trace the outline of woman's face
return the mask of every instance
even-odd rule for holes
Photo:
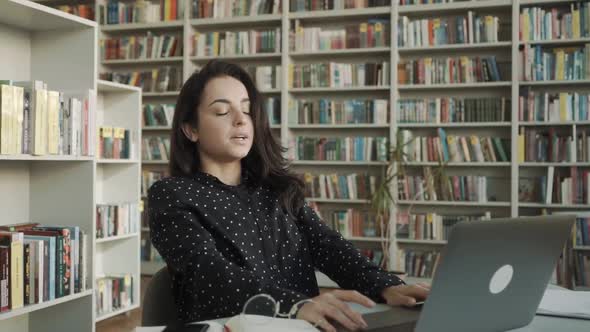
[[[241,160],[248,154],[252,146],[254,135],[254,131],[252,119],[250,112],[250,103],[248,93],[244,85],[237,79],[227,76],[211,79],[206,85],[200,103],[197,107],[198,117],[198,125],[197,129],[191,128],[190,134],[193,141],[198,141],[199,151],[201,156],[217,162],[227,163]]]

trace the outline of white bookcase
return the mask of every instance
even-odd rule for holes
[[[60,91],[82,91],[96,88],[96,24],[25,0],[2,0],[0,4],[0,43],[2,50],[2,60],[0,64],[0,78],[23,81],[35,79],[44,81],[53,89]],[[95,169],[93,157],[3,155],[0,161],[0,208],[2,212],[1,225],[32,221],[48,224],[77,226],[88,235],[88,239],[94,239]],[[87,281],[87,289],[79,293],[0,314],[0,331],[94,331],[93,309],[94,301],[92,284]],[[94,246],[91,242],[88,248],[86,259],[87,276],[90,280],[94,274]]]
[[[140,178],[141,166],[139,161],[141,138],[141,89],[116,83],[99,80],[97,98],[97,128],[104,126],[129,129],[131,134],[131,152],[130,159],[102,159],[97,156],[96,163],[95,200],[97,204],[111,204],[130,203],[140,206]],[[136,221],[135,230],[127,234],[103,238],[95,240],[95,271],[93,285],[97,288],[96,279],[100,276],[120,276],[126,274],[132,274],[133,290],[132,305],[97,317],[96,307],[94,313],[96,322],[138,308],[140,303],[140,216],[136,215]]]
[[[495,190],[499,200],[483,204],[475,202],[445,202],[399,201],[392,209],[392,216],[412,206],[412,212],[436,212],[440,214],[471,214],[489,210],[493,217],[515,217],[521,215],[534,215],[546,212],[589,210],[587,205],[524,203],[518,201],[519,178],[531,174],[546,174],[548,166],[567,167],[571,166],[590,167],[589,163],[519,163],[517,157],[517,137],[521,127],[548,127],[555,123],[526,123],[518,121],[518,99],[520,89],[526,87],[539,91],[590,91],[590,80],[575,81],[519,82],[517,66],[520,48],[525,44],[519,40],[519,15],[523,6],[536,6],[567,5],[576,1],[570,0],[457,0],[451,3],[422,5],[398,5],[398,0],[392,0],[390,6],[374,8],[290,13],[288,0],[284,0],[282,14],[242,17],[194,19],[189,11],[191,0],[186,0],[184,19],[178,21],[146,24],[124,24],[99,27],[102,33],[110,35],[132,35],[147,32],[182,34],[184,42],[182,58],[151,61],[104,61],[102,67],[111,70],[176,64],[182,66],[184,81],[194,71],[213,57],[192,57],[190,40],[195,31],[247,30],[261,28],[281,28],[281,53],[215,57],[241,64],[281,64],[281,89],[263,91],[264,95],[281,97],[281,123],[272,127],[284,146],[288,146],[291,135],[334,136],[386,136],[395,144],[397,130],[406,129],[436,137],[436,128],[444,128],[449,132],[466,135],[502,136],[511,140],[511,162],[495,163],[450,163],[445,166],[450,175],[466,174],[493,177],[502,180]],[[469,10],[482,15],[500,16],[500,42],[446,45],[429,47],[398,47],[397,22],[399,17],[428,18],[466,15]],[[432,124],[428,123],[400,123],[396,120],[397,102],[405,98],[428,98],[437,96],[462,97],[504,97],[511,100],[511,120],[503,122],[461,123]],[[443,56],[474,56],[494,54],[499,61],[512,68],[500,82],[426,85],[397,85],[397,63],[401,60]],[[292,22],[299,20],[303,26],[331,27],[368,20],[376,17],[389,19],[391,23],[390,46],[368,49],[335,50],[315,52],[294,52],[289,49],[289,30]],[[302,125],[289,122],[289,102],[301,98],[332,98],[336,99],[363,98],[387,98],[390,103],[390,122],[385,125]],[[347,88],[288,88],[288,66],[292,63],[377,61],[390,61],[390,86]],[[297,161],[292,164],[298,172],[326,173],[331,172],[343,173],[364,172],[379,174],[385,170],[380,162],[335,162]],[[390,266],[400,248],[439,249],[445,244],[439,241],[418,241],[398,240],[393,232],[389,238]],[[174,92],[143,94],[143,102],[174,103],[178,94]],[[316,200],[319,205],[331,208],[361,207],[363,202],[340,200]],[[542,41],[533,43],[549,46],[580,46],[590,42],[588,38],[572,40]],[[170,134],[170,127],[143,128],[145,136]],[[168,163],[157,161],[144,161],[141,169],[164,170]],[[142,273],[153,273],[164,264],[151,263],[142,265]],[[569,127],[574,133],[577,126],[590,126],[589,122],[572,121],[558,124]],[[351,238],[360,247],[375,247],[376,243],[363,238]],[[417,172],[424,166],[437,166],[432,163],[408,163],[406,167]],[[395,221],[392,217],[389,227],[395,230]],[[143,235],[148,236],[148,229],[143,229]],[[589,250],[584,247],[576,250]]]

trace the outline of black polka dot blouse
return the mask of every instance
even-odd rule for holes
[[[173,292],[179,312],[179,319],[186,322],[232,316],[240,313],[246,300],[259,293],[269,294],[280,303],[281,312],[286,313],[297,301],[319,295],[319,291],[314,271],[318,268],[345,289],[354,289],[379,302],[383,302],[380,293],[384,288],[403,283],[398,277],[377,267],[366,258],[338,233],[325,225],[311,208],[305,205],[297,218],[289,217],[279,205],[276,193],[262,186],[256,187],[248,186],[245,178],[239,186],[225,185],[214,176],[199,172],[191,178],[172,177],[161,180],[150,188],[148,201],[152,243],[167,263],[173,282]]]

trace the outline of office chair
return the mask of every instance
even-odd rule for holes
[[[177,323],[178,316],[176,305],[173,296],[171,278],[169,273],[167,267],[164,267],[155,274],[153,276],[147,287],[143,300],[142,319],[142,326],[158,326],[171,325]]]

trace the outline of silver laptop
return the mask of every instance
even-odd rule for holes
[[[434,331],[473,332],[504,331],[528,325],[532,321],[562,250],[571,233],[572,227],[575,221],[575,216],[525,217],[513,219],[498,219],[482,221],[461,222],[454,226],[433,280],[431,293],[420,312],[401,308],[395,312],[379,313],[364,315],[371,331],[403,331],[430,332]]]

